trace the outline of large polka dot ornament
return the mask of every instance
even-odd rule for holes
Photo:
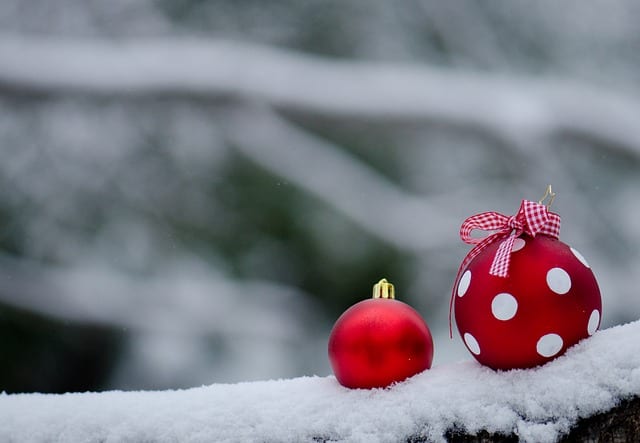
[[[511,217],[491,211],[475,215],[464,221],[460,230],[462,241],[475,246],[464,259],[458,273],[452,296],[452,304],[459,333],[466,347],[481,364],[500,370],[534,367],[545,363],[560,355],[577,342],[592,335],[599,327],[602,313],[600,292],[594,275],[587,261],[578,251],[559,240],[560,216],[548,210],[548,206],[523,199],[518,213]],[[498,231],[483,239],[470,236],[475,229]]]
[[[331,331],[328,346],[329,359],[336,378],[341,385],[350,388],[381,388],[402,381],[431,367],[433,356],[433,342],[429,328],[418,312],[408,305],[394,298],[394,286],[385,279],[381,279],[373,288],[373,298],[361,301],[348,309],[339,317]]]

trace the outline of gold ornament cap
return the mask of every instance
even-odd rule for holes
[[[395,291],[393,283],[388,282],[386,278],[383,278],[377,283],[373,287],[373,298],[395,299]]]

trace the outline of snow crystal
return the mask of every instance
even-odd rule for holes
[[[370,390],[351,390],[341,387],[333,377],[304,377],[286,380],[214,385],[180,391],[75,393],[61,395],[27,394],[0,395],[0,440],[27,442],[58,441],[119,441],[198,442],[202,441],[297,442],[325,440],[357,442],[396,442],[415,436],[443,442],[445,432],[454,427],[473,434],[485,428],[488,432],[516,433],[523,442],[551,442],[570,430],[577,420],[609,409],[623,399],[640,394],[640,320],[632,323],[598,332],[572,348],[564,355],[543,366],[534,369],[497,372],[470,361],[438,366],[390,388]]]

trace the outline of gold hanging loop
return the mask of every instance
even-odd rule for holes
[[[556,193],[552,191],[552,186],[553,185],[549,184],[546,189],[545,193],[542,198],[538,201],[539,204],[543,204],[545,200],[549,199],[548,200],[548,201],[545,205],[549,210],[556,196]]]

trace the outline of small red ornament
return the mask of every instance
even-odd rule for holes
[[[429,329],[420,314],[407,304],[394,299],[394,286],[383,278],[373,288],[374,297],[360,302],[352,306],[339,317],[331,332],[328,345],[329,359],[337,380],[344,386],[350,388],[372,388],[385,387],[395,382],[399,382],[431,367],[433,356],[433,340]]]
[[[534,367],[543,364],[560,355],[577,342],[593,334],[599,328],[602,310],[600,293],[596,279],[587,262],[580,253],[559,240],[560,216],[548,211],[548,206],[524,200],[517,215],[509,217],[494,212],[475,215],[464,222],[461,228],[461,237],[465,242],[476,244],[461,266],[453,293],[456,323],[460,334],[467,348],[479,362],[494,369],[503,370]],[[500,231],[483,239],[472,238],[470,234],[473,229],[496,230]],[[546,196],[554,196],[549,186]]]

